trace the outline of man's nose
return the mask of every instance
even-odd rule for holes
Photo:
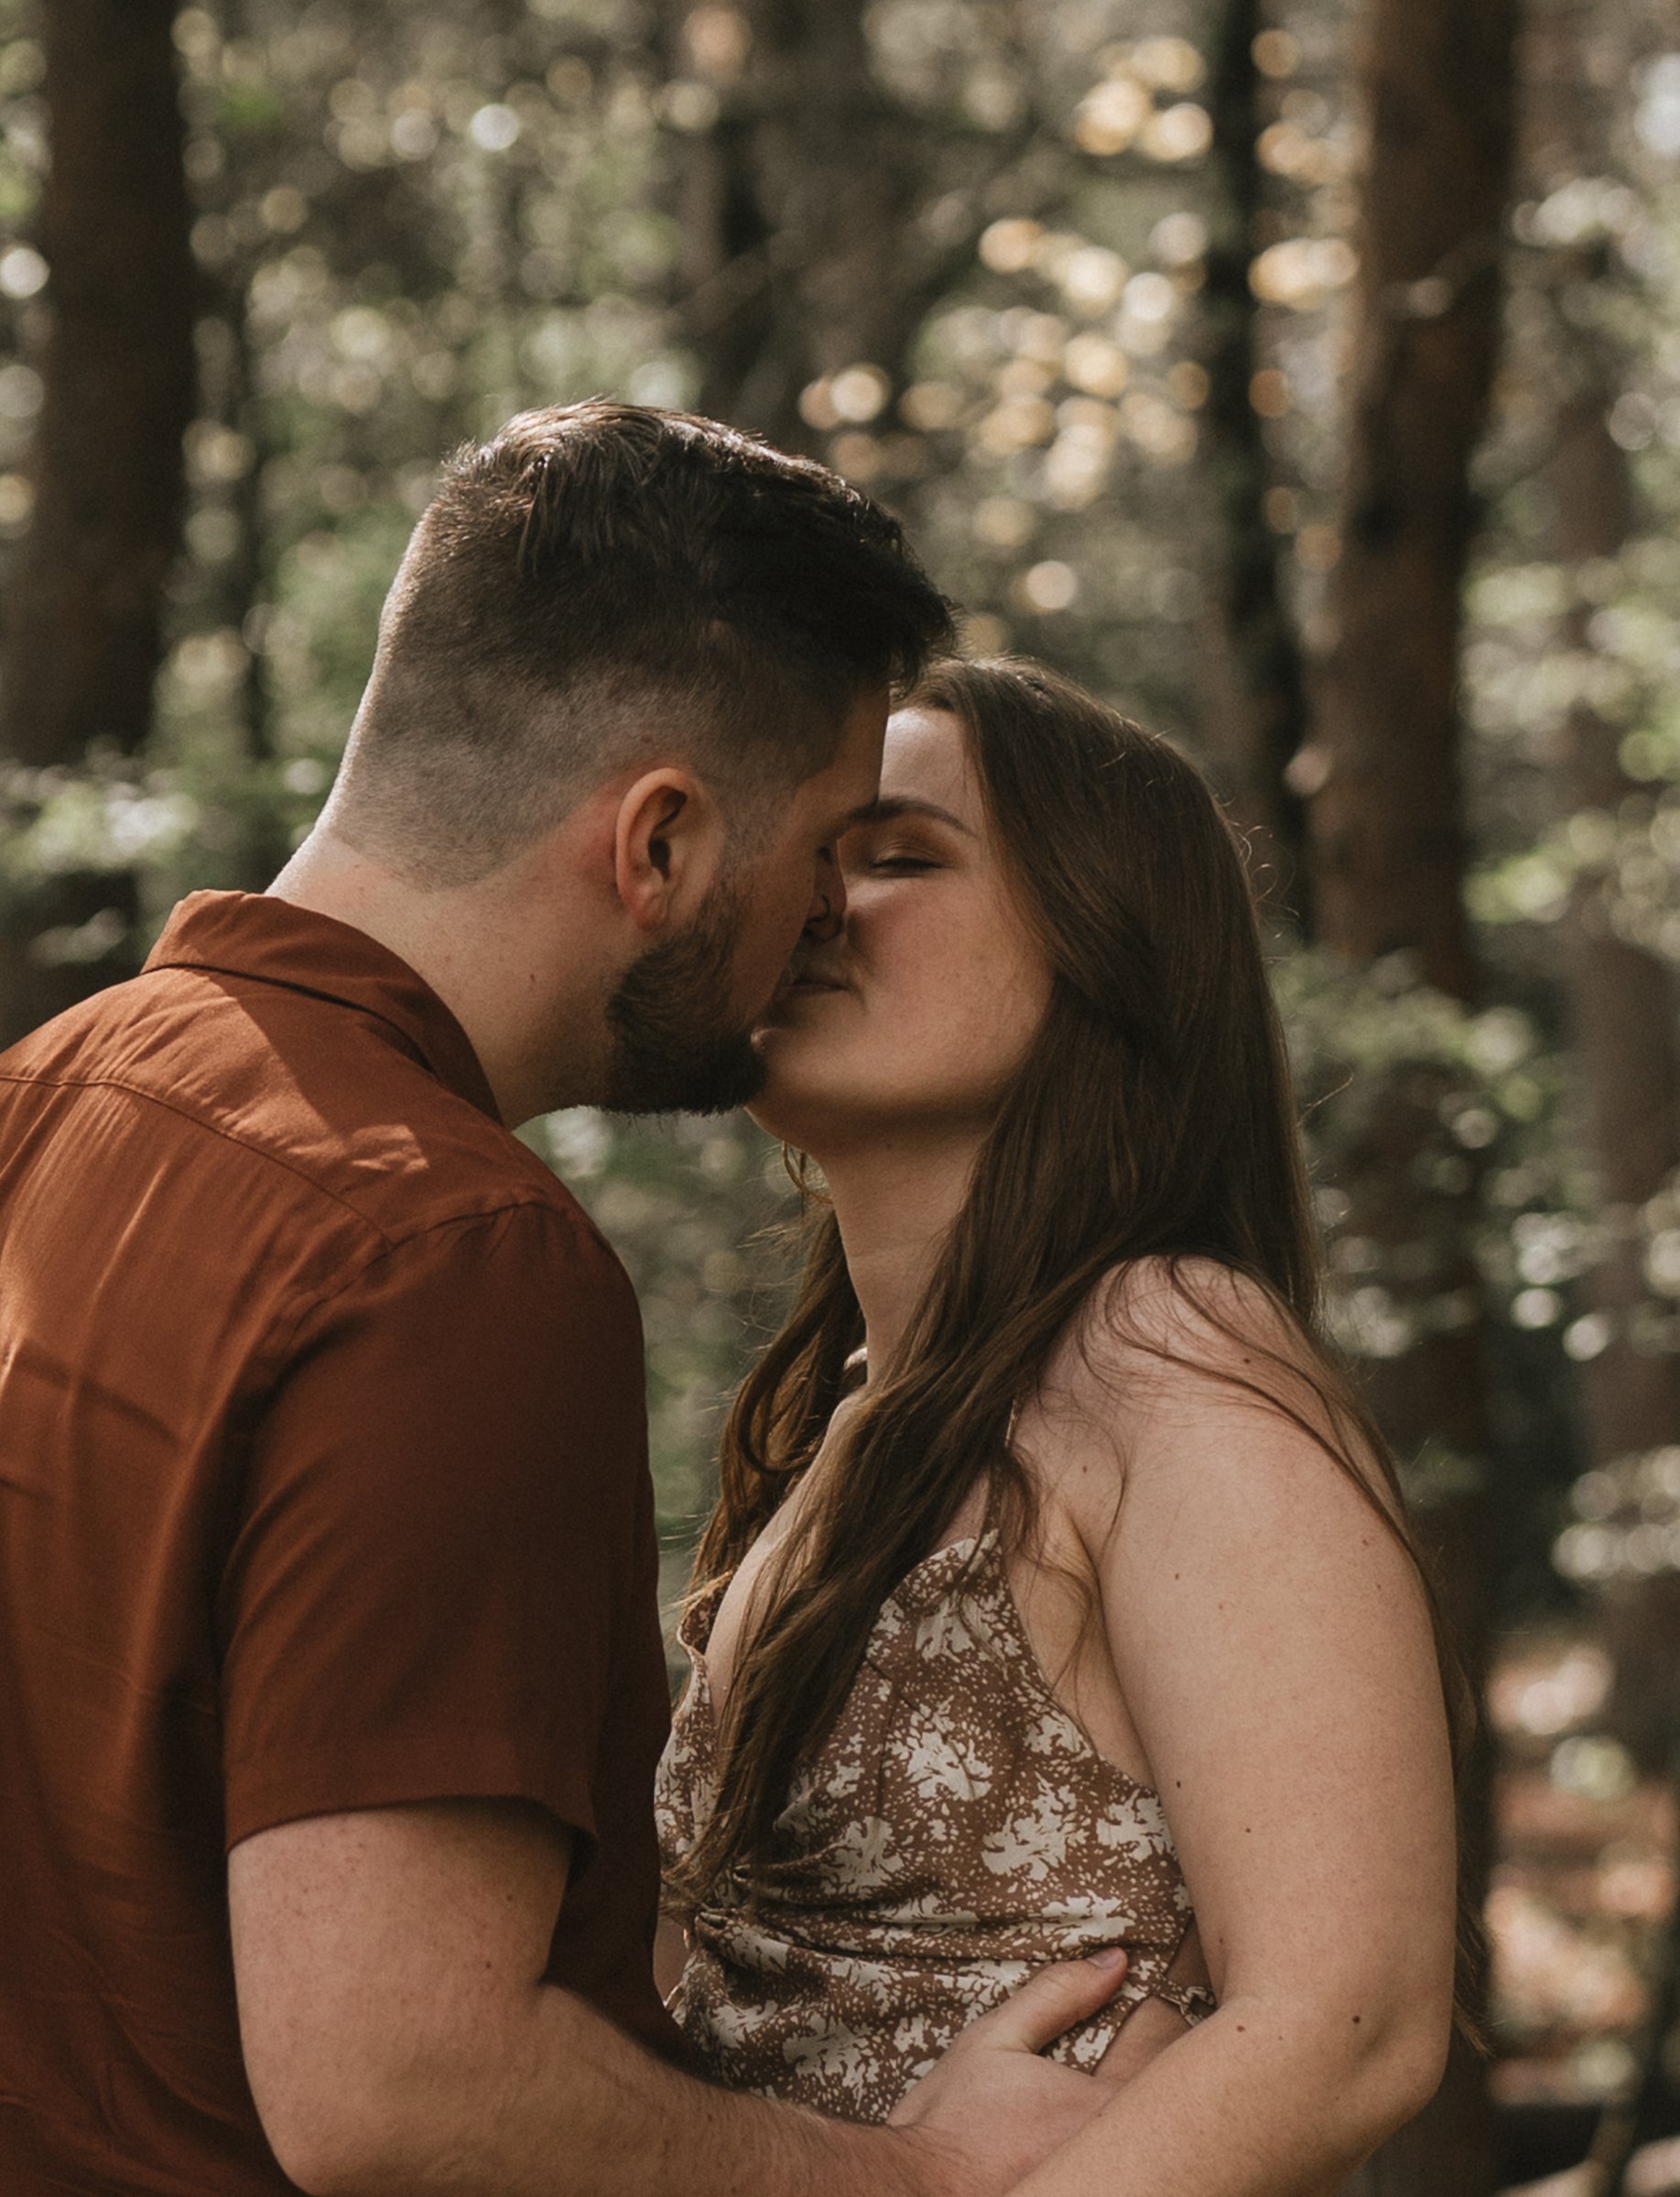
[[[802,933],[806,939],[818,943],[828,943],[840,934],[846,909],[846,892],[843,874],[831,850],[825,850],[819,854],[813,901]]]

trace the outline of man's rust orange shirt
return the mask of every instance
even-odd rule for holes
[[[549,1974],[658,2051],[673,2049],[648,1965],[657,1887],[650,1781],[667,1724],[637,1310],[622,1267],[569,1195],[504,1127],[461,1027],[415,972],[362,932],[272,898],[213,893],[181,904],[141,976],[59,1019],[0,1058],[0,2186],[7,2197],[268,2197],[287,2188],[255,2117],[239,2052],[225,1889],[225,1850],[255,1831],[309,1815],[456,1796],[525,1796],[578,1834]]]

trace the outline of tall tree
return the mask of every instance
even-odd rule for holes
[[[1590,1308],[1604,1321],[1605,1346],[1579,1369],[1586,1446],[1594,1466],[1611,1469],[1671,1443],[1680,1426],[1680,1357],[1639,1332],[1650,1294],[1637,1215],[1680,1168],[1680,1023],[1672,967],[1613,926],[1613,871],[1589,862],[1577,875],[1566,920],[1565,986],[1573,1031],[1578,1112],[1605,1224],[1603,1253],[1584,1280]],[[1554,554],[1569,585],[1557,641],[1578,663],[1589,660],[1597,608],[1587,578],[1626,548],[1640,517],[1629,459],[1610,430],[1611,412],[1626,379],[1623,349],[1599,318],[1566,310],[1558,316],[1565,365],[1549,464]],[[1529,184],[1537,196],[1614,172],[1613,125],[1635,56],[1584,0],[1559,0],[1535,17],[1527,44]],[[1674,1779],[1680,1770],[1680,1575],[1670,1569],[1607,1582],[1607,1626],[1616,1674],[1610,1720],[1645,1774]],[[1591,2154],[1606,2191],[1619,2190],[1634,2148],[1666,2130],[1663,2048],[1675,2014],[1675,1945],[1674,1922],[1660,1944],[1638,2076],[1607,2105]],[[1560,817],[1616,817],[1642,792],[1621,764],[1622,724],[1577,691],[1558,736]],[[1604,239],[1594,236],[1554,254],[1553,285],[1561,296],[1614,284],[1612,255]]]
[[[1463,894],[1464,836],[1460,812],[1458,666],[1463,579],[1476,518],[1468,470],[1485,422],[1500,338],[1501,234],[1513,156],[1515,0],[1370,0],[1359,65],[1371,135],[1361,202],[1340,556],[1328,587],[1334,638],[1318,692],[1315,737],[1322,776],[1309,811],[1315,883],[1325,941],[1360,961],[1409,949],[1427,981],[1458,999],[1471,997],[1476,982]]]
[[[1328,591],[1334,634],[1317,698],[1308,826],[1316,923],[1324,945],[1359,963],[1409,952],[1426,981],[1461,1001],[1474,996],[1475,969],[1463,896],[1465,839],[1460,800],[1458,674],[1463,581],[1476,517],[1469,470],[1486,417],[1500,340],[1501,237],[1514,149],[1516,0],[1367,0],[1358,67],[1370,132],[1360,200],[1340,552]],[[1413,1324],[1412,1347],[1382,1362],[1371,1383],[1373,1402],[1402,1457],[1436,1460],[1434,1516],[1447,1600],[1472,1676],[1485,1668],[1493,1579],[1486,1350],[1469,1242],[1471,1167],[1436,1163],[1443,1094],[1431,1075],[1400,1065],[1366,1149],[1348,1156],[1349,1229],[1379,1247],[1388,1283]],[[1482,2197],[1493,2181],[1490,2114],[1479,2066],[1460,2052],[1434,2105],[1387,2148],[1365,2185],[1389,2197]],[[1473,1894],[1484,1884],[1489,1853],[1486,1764],[1473,1765],[1466,1793],[1466,1871]]]
[[[32,461],[34,515],[6,601],[0,659],[0,752],[24,767],[75,766],[101,743],[126,754],[141,748],[150,727],[166,584],[178,543],[184,495],[182,437],[193,413],[195,283],[172,27],[175,0],[50,0],[42,12],[51,156],[40,206],[39,240],[49,268],[49,326],[39,366],[45,386]],[[81,873],[58,877],[16,899],[7,912],[0,969],[0,1039],[7,1040],[125,968],[133,893],[123,882]]]
[[[1362,961],[1404,948],[1415,954],[1426,980],[1458,999],[1476,987],[1463,893],[1464,839],[1459,803],[1458,656],[1463,579],[1476,517],[1468,469],[1484,425],[1500,338],[1500,246],[1512,157],[1515,0],[1370,0],[1359,66],[1371,133],[1361,204],[1340,556],[1328,587],[1334,637],[1317,698],[1315,738],[1322,777],[1309,812],[1316,889],[1325,942]]]
[[[1605,1255],[1586,1280],[1590,1306],[1606,1318],[1606,1347],[1579,1371],[1587,1445],[1594,1465],[1607,1466],[1672,1442],[1680,1429],[1680,1356],[1640,1346],[1639,1315],[1650,1294],[1636,1215],[1680,1166],[1680,1024],[1672,967],[1612,926],[1612,881],[1605,867],[1588,864],[1577,874],[1566,923],[1566,977],[1582,1127],[1607,1221]],[[1624,549],[1638,520],[1628,456],[1610,432],[1610,413],[1625,383],[1627,360],[1599,317],[1559,314],[1566,375],[1557,407],[1551,467],[1554,553],[1570,585],[1557,640],[1578,662],[1588,659],[1597,605],[1585,583],[1592,568]],[[1535,21],[1529,42],[1530,179],[1537,195],[1613,172],[1612,129],[1635,57],[1586,0],[1555,0]],[[1621,1582],[1610,1590],[1610,1613],[1618,1672],[1616,1722],[1649,1774],[1668,1770],[1677,1712],[1675,1674],[1680,1640],[1680,1578],[1672,1573]],[[1612,818],[1642,792],[1620,763],[1622,726],[1578,693],[1561,727],[1558,783],[1563,817],[1588,812]],[[1604,243],[1595,238],[1554,254],[1554,287],[1577,296],[1585,281],[1605,290],[1614,279]]]
[[[1021,143],[1017,136],[969,131],[957,120],[938,130],[903,105],[876,72],[864,0],[737,0],[735,6],[676,3],[671,16],[667,60],[696,103],[680,175],[683,331],[703,365],[699,406],[796,449],[824,450],[828,432],[883,415],[904,380],[911,341],[944,285],[969,262],[987,215],[981,187]],[[862,363],[882,375],[873,397],[862,382],[831,417],[800,399],[812,384]],[[935,195],[942,200],[938,222],[924,219]]]
[[[912,275],[905,236],[920,195],[922,158],[916,135],[873,73],[863,7],[854,0],[741,0],[739,6],[680,6],[676,38],[677,62],[701,96],[716,102],[713,120],[690,133],[682,178],[687,330],[704,364],[699,407],[795,445],[811,440],[798,406],[801,393],[817,376],[859,363],[899,360],[926,303]]]
[[[1209,653],[1208,721],[1218,734],[1239,821],[1252,834],[1256,878],[1274,910],[1292,912],[1304,929],[1310,926],[1303,803],[1290,784],[1289,768],[1306,734],[1307,705],[1303,662],[1281,579],[1276,536],[1265,514],[1265,501],[1275,473],[1252,394],[1256,374],[1264,365],[1258,306],[1249,278],[1266,189],[1256,146],[1266,117],[1265,83],[1255,52],[1267,18],[1260,0],[1225,0],[1210,39],[1209,100],[1212,128],[1211,161],[1219,199],[1202,299],[1209,394],[1202,412],[1204,454],[1217,504],[1219,559],[1210,578],[1212,647]]]

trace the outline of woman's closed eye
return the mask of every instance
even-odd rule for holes
[[[906,852],[894,853],[873,854],[862,864],[864,869],[875,874],[907,874],[930,871],[940,866],[929,857]]]
[[[873,834],[862,830],[842,842],[839,852],[841,870],[853,876],[880,876],[910,875],[929,871],[944,865],[923,839],[907,839],[899,835],[890,838],[878,830]]]

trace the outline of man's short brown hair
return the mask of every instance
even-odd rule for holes
[[[894,518],[825,468],[709,419],[598,400],[519,415],[489,442],[459,450],[414,535],[385,609],[376,662],[333,804],[343,836],[431,882],[461,882],[494,869],[606,775],[672,743],[743,801],[795,785],[832,755],[842,717],[861,691],[904,686],[949,641],[949,607],[920,569]]]

